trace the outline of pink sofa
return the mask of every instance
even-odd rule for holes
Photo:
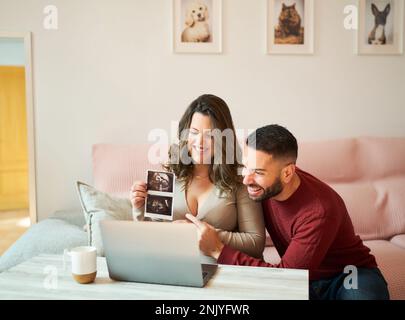
[[[352,219],[356,231],[372,251],[389,285],[390,294],[392,299],[405,299],[405,138],[359,138],[330,141],[300,143],[299,149],[298,166],[319,178],[333,187],[344,199]],[[159,168],[159,164],[150,164],[147,157],[149,145],[114,145],[100,144],[93,147],[93,156],[94,182],[96,187],[103,191],[124,197],[128,196],[128,190],[134,180],[145,179],[145,170],[149,168],[154,169]],[[268,236],[264,256],[266,260],[275,263],[280,259]]]

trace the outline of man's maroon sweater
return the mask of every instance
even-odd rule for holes
[[[309,174],[297,168],[297,173],[301,181],[297,190],[286,201],[278,201],[271,199],[262,202],[266,227],[281,258],[281,263],[274,265],[249,256],[228,246],[224,247],[218,259],[218,263],[226,264],[286,268],[309,269],[309,280],[316,280],[331,277],[343,272],[345,266],[352,265],[359,267],[371,268],[377,266],[374,256],[370,254],[370,249],[363,244],[359,236],[355,234],[353,225],[343,200],[331,187]]]

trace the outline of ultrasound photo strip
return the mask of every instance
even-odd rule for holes
[[[172,173],[161,171],[151,170],[147,170],[146,181],[147,179],[147,195],[145,203],[145,217],[167,220],[173,220],[173,202],[175,183],[175,175]]]

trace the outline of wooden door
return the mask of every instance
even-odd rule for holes
[[[0,66],[0,210],[7,210],[24,208],[28,208],[28,159],[27,138],[25,88],[25,72],[24,67],[12,66]]]

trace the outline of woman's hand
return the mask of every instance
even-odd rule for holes
[[[145,201],[147,194],[147,186],[145,182],[143,181],[135,181],[131,188],[131,203],[133,207],[133,208],[138,209],[144,206],[145,205]]]

